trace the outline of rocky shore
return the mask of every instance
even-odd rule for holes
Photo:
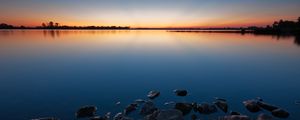
[[[240,102],[244,105],[245,109],[252,113],[260,113],[256,118],[252,118],[245,114],[243,114],[237,111],[233,111],[229,109],[229,105],[226,99],[222,98],[215,98],[215,100],[211,102],[204,102],[200,103],[192,102],[168,102],[164,104],[173,106],[169,109],[162,109],[156,106],[155,105],[155,99],[160,96],[160,91],[152,90],[147,95],[148,99],[139,99],[135,100],[124,108],[123,110],[113,115],[109,112],[103,115],[97,115],[97,106],[83,106],[76,111],[74,119],[95,120],[135,120],[136,119],[128,116],[134,112],[138,112],[139,116],[144,120],[182,120],[186,119],[195,120],[200,120],[200,116],[210,115],[219,112],[223,112],[227,115],[211,118],[214,120],[271,120],[275,118],[280,119],[288,118],[290,116],[289,112],[282,108],[271,104],[267,102],[260,98],[251,99]],[[188,90],[177,89],[173,91],[176,96],[180,97],[184,97],[188,95]],[[59,120],[59,118],[51,117],[47,117],[43,118],[37,118],[31,120]],[[122,102],[116,102],[117,105]]]

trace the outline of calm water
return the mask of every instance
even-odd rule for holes
[[[149,90],[161,90],[161,96],[156,99],[157,106],[162,106],[165,101],[183,101],[212,102],[215,96],[225,98],[229,101],[231,111],[232,110],[253,116],[259,115],[250,113],[243,107],[242,101],[258,97],[262,97],[266,101],[284,108],[291,113],[290,119],[300,119],[300,105],[295,105],[295,100],[300,100],[300,53],[299,38],[291,37],[257,36],[249,34],[244,35],[231,33],[181,33],[161,31],[85,31],[78,30],[72,31],[14,30],[0,30],[0,117],[4,120],[24,120],[38,117],[53,116],[63,119],[74,119],[74,113],[81,105],[98,105],[98,113],[103,114],[110,111],[114,113],[119,111],[125,106],[137,98],[145,98]],[[183,88],[190,91],[190,95],[185,98],[177,98],[171,91],[177,88]],[[115,106],[116,101],[121,101],[121,106]],[[209,117],[201,115],[202,120]],[[216,116],[225,114],[219,112]]]

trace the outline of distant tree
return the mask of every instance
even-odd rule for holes
[[[300,16],[298,19],[298,23],[300,23]]]
[[[53,28],[54,26],[54,22],[50,21],[48,24],[48,27]]]
[[[59,23],[55,23],[55,27],[59,27]]]
[[[42,27],[45,28],[48,26],[44,23],[42,23]]]

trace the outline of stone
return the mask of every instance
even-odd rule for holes
[[[58,118],[52,117],[42,117],[44,118],[40,118],[32,119],[33,120],[60,120]]]
[[[118,101],[119,102],[114,103],[118,106],[122,103]]]
[[[76,117],[78,118],[91,117],[95,116],[95,115],[97,108],[98,107],[92,106],[84,106],[80,108],[76,113]]]
[[[142,107],[140,111],[140,114],[143,115],[147,115],[151,114],[155,111],[157,110],[157,109],[154,104],[154,103],[150,101],[146,101],[144,105]]]
[[[138,105],[135,103],[131,103],[131,104],[127,106],[124,110],[124,113],[127,115],[132,112],[136,110]]]
[[[235,111],[231,111],[230,114],[231,115],[241,115],[241,113]]]
[[[181,111],[183,115],[185,115],[191,112],[192,108],[192,105],[189,103],[176,103],[175,105],[175,109],[176,109]]]
[[[192,114],[191,116],[191,120],[196,120],[198,118],[196,114]]]
[[[228,111],[228,105],[226,101],[216,100],[218,101],[214,102],[215,105],[224,112],[227,113]]]
[[[188,94],[187,90],[183,90],[178,89],[174,90],[174,93],[178,96],[186,96]]]
[[[174,109],[170,109],[168,110],[161,110],[158,114],[156,118],[156,120],[184,120],[183,116],[181,111]]]
[[[286,111],[280,108],[276,109],[272,111],[272,115],[279,118],[288,118],[289,117],[289,113]]]
[[[141,103],[145,103],[145,100],[141,99],[136,99],[135,102],[139,104]]]
[[[202,103],[204,104],[199,104],[197,108],[198,112],[204,114],[211,114],[217,112],[217,109],[215,105],[207,103]]]
[[[261,110],[259,104],[258,106],[257,101],[253,100],[247,100],[243,102],[244,105],[248,111],[255,113],[255,112],[259,112]]]
[[[175,104],[175,102],[171,101],[169,102],[165,102],[164,105],[171,105]]]
[[[121,113],[120,112],[118,113],[114,116],[113,120],[134,120],[130,118],[125,116]]]
[[[229,116],[225,116],[218,119],[219,120],[251,120],[248,116],[242,115],[227,115]]]
[[[259,115],[258,114],[257,120],[272,120],[273,119],[272,116],[262,113]]]
[[[258,101],[257,104],[262,108],[269,111],[273,111],[274,110],[279,108],[275,106],[261,101]]]
[[[109,118],[99,116],[95,116],[88,119],[92,120],[109,120]]]
[[[150,91],[147,96],[148,98],[153,99],[154,99],[160,95],[160,92],[158,91],[152,90],[154,91]]]

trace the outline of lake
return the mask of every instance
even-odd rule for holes
[[[300,37],[288,36],[276,36],[230,33],[173,32],[162,30],[42,30],[0,30],[0,107],[0,115],[2,120],[26,120],[34,118],[52,116],[65,120],[75,118],[75,113],[82,105],[94,105],[98,107],[98,114],[101,115],[107,112],[117,113],[134,100],[139,98],[146,99],[149,90],[158,90],[162,93],[155,101],[156,105],[165,108],[170,108],[163,103],[170,101],[179,101],[213,102],[215,96],[227,99],[230,110],[237,111],[255,118],[260,113],[250,113],[243,107],[242,101],[259,97],[268,102],[281,107],[289,111],[291,120],[300,119],[300,106],[294,102],[300,100]],[[188,97],[178,97],[173,94],[173,89],[187,89],[189,93]],[[198,114],[201,119],[206,119],[216,116],[226,115],[220,111],[216,114],[207,116]],[[114,105],[118,101],[122,102],[120,106]]]

